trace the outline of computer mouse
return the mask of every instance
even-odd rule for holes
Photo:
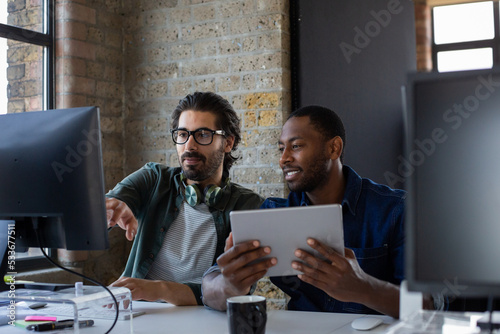
[[[370,330],[376,327],[382,323],[384,321],[380,318],[372,317],[362,317],[360,318],[355,319],[351,322],[351,326],[353,329],[367,331],[365,330]]]

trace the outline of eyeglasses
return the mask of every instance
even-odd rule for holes
[[[225,136],[225,130],[213,130],[206,128],[201,128],[193,131],[189,131],[184,129],[171,129],[172,137],[173,141],[177,144],[181,145],[186,143],[191,135],[192,135],[197,143],[201,145],[210,145],[213,141],[213,137],[215,134]]]

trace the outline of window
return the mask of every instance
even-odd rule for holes
[[[432,49],[434,70],[441,72],[477,69],[490,68],[498,61],[498,52],[499,10],[498,1],[484,1],[440,6],[435,6],[432,11],[433,19],[433,45]]]
[[[0,0],[0,114],[49,109],[53,107],[54,41],[54,21],[53,0],[32,1],[28,0]]]
[[[54,93],[54,9],[53,0],[32,1],[28,0],[0,0],[0,114],[53,109]],[[26,268],[33,269],[45,265],[45,261],[40,261],[41,253],[39,249],[29,249],[29,252],[16,254],[16,268],[21,271]]]

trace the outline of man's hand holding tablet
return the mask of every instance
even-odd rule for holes
[[[342,210],[341,205],[334,204],[330,205],[321,205],[260,210],[234,211],[230,213],[234,244],[238,245],[247,241],[257,241],[263,246],[268,246],[263,248],[271,251],[262,258],[256,259],[252,264],[264,259],[277,258],[277,264],[269,268],[264,276],[284,276],[302,274],[301,270],[292,267],[292,262],[300,260],[295,253],[299,249],[304,250],[320,258],[326,259],[327,257],[308,245],[308,239],[314,239],[343,256],[344,252],[344,247],[342,217]],[[324,251],[328,252],[327,248],[323,247]]]

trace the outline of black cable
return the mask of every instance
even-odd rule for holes
[[[115,316],[114,321],[109,330],[104,333],[109,334],[116,324],[118,319],[119,313],[119,306],[118,302],[116,298],[110,290],[103,284],[95,280],[84,275],[62,266],[51,259],[46,253],[41,244],[39,235],[38,230],[38,221],[36,217],[33,217],[33,226],[36,236],[39,247],[46,259],[50,262],[55,266],[75,275],[87,280],[91,282],[104,288],[111,296],[114,302],[116,313],[115,311]]]
[[[492,319],[493,313],[493,299],[494,299],[492,294],[491,293],[488,297],[488,303],[489,321],[489,332],[490,334],[493,333],[493,323]]]

